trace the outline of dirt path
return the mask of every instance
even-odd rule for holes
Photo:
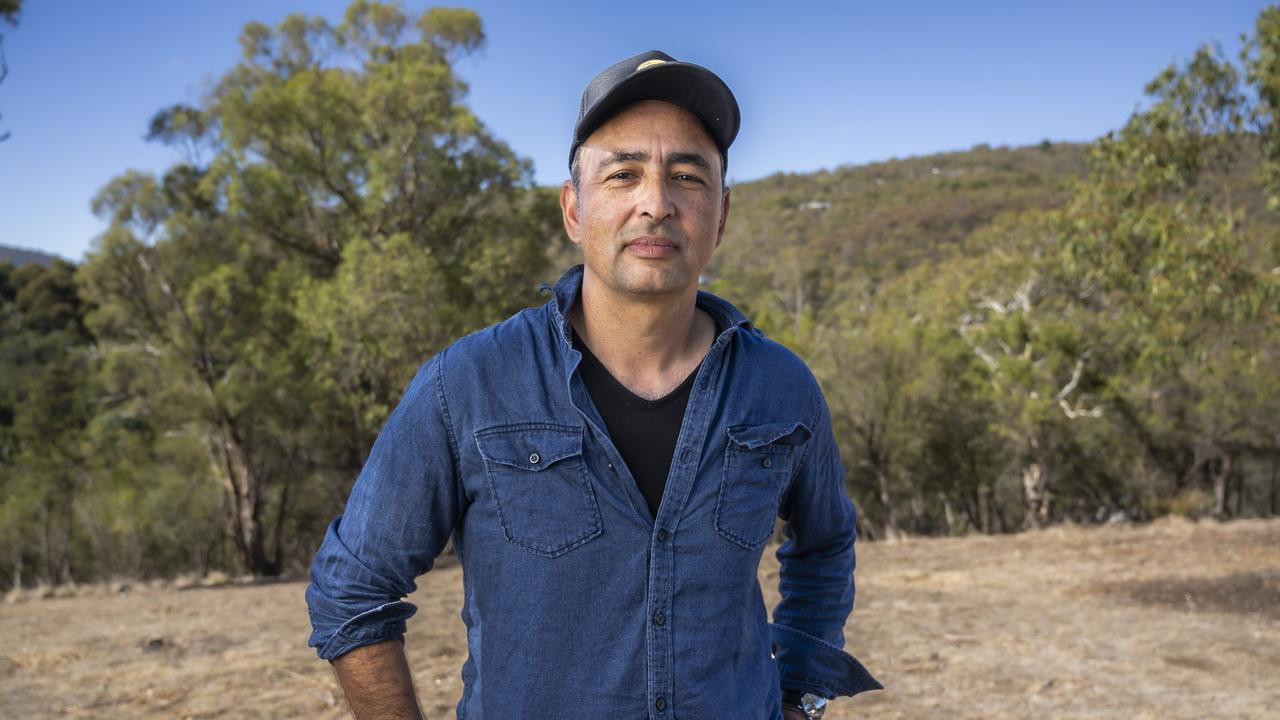
[[[1062,528],[1011,537],[916,540],[860,545],[858,605],[846,629],[847,646],[886,684],[886,691],[833,702],[828,718],[1280,718],[1280,520],[1222,524],[1163,523],[1144,527]],[[75,597],[0,604],[0,718],[346,718],[331,672],[304,644],[308,630],[302,582],[183,590],[146,586],[117,594],[100,587]],[[456,567],[440,567],[422,580],[407,645],[417,684],[430,718],[450,718],[461,689],[459,670],[466,653],[461,620],[461,571]],[[769,606],[776,602],[776,563],[768,551],[761,572]]]

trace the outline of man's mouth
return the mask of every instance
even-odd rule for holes
[[[644,236],[628,242],[625,246],[625,251],[633,255],[651,258],[667,257],[676,253],[679,248],[675,242],[667,238],[656,236]]]
[[[660,236],[646,236],[627,242],[626,247],[639,246],[666,247],[674,248],[678,246],[674,241]]]

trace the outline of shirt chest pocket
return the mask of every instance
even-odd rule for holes
[[[728,439],[715,517],[716,529],[725,539],[749,549],[759,548],[772,534],[783,491],[811,434],[803,423],[790,422],[748,426],[735,426],[727,429]]]
[[[583,461],[582,428],[538,423],[526,423],[479,430],[475,434],[478,449],[485,462],[489,486],[496,503],[499,520],[507,540],[537,555],[552,557],[559,556],[601,534],[601,522],[598,504]]]

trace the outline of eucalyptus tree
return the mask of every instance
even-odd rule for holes
[[[340,23],[293,14],[273,28],[252,22],[241,32],[242,57],[197,105],[175,105],[156,114],[149,133],[185,156],[160,178],[132,171],[116,178],[96,197],[95,209],[110,221],[81,272],[83,288],[99,307],[89,318],[111,363],[134,371],[114,374],[126,399],[168,432],[198,436],[206,448],[208,473],[223,489],[226,528],[247,568],[260,575],[281,572],[289,558],[304,556],[343,496],[379,426],[416,368],[450,338],[493,320],[530,301],[544,264],[552,207],[532,186],[530,164],[489,132],[463,102],[466,89],[452,65],[485,41],[480,21],[470,10],[432,9],[413,16],[396,6],[359,0],[348,7]]]

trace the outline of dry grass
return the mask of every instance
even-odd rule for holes
[[[1142,527],[1062,528],[1010,537],[916,540],[860,546],[858,606],[846,629],[848,645],[885,684],[888,690],[833,702],[829,718],[1280,718],[1280,520],[1223,524],[1163,523]],[[0,718],[104,717],[175,718],[345,717],[333,675],[304,643],[308,632],[302,583],[208,587],[188,582],[151,586],[83,588],[74,595],[0,605]],[[407,647],[429,718],[450,718],[461,690],[459,670],[465,654],[460,608],[461,570],[443,566],[424,579]],[[765,587],[776,586],[777,565],[769,552],[760,570]]]

